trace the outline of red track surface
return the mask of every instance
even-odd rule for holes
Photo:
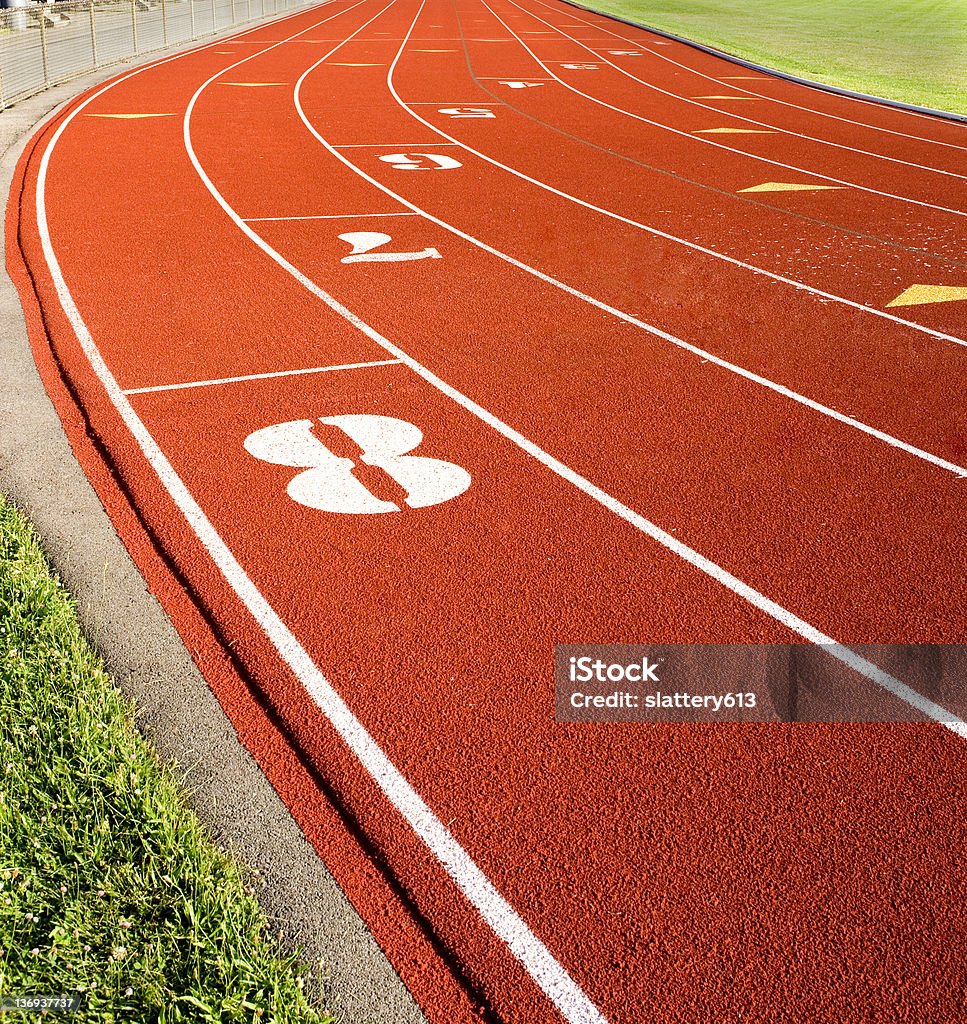
[[[553,722],[553,643],[799,641],[821,635],[852,644],[964,641],[964,301],[886,308],[912,284],[967,286],[967,128],[759,76],[651,34],[542,0],[335,2],[138,70],[81,97],[39,132],[23,157],[9,210],[9,265],[21,288],[38,363],[75,447],[121,534],[249,746],[434,1023],[462,1021],[950,1021],[963,1011],[963,730],[935,725],[564,725]],[[286,495],[297,469],[256,459],[243,445],[256,430],[293,421],[316,421],[312,436],[356,464],[356,480],[402,513],[359,515],[319,511]],[[423,431],[418,454],[462,466],[472,481],[460,495],[426,508],[405,508],[406,491],[323,418],[354,414],[398,417]],[[438,250],[441,259],[345,264],[347,231],[391,234],[381,253]],[[448,156],[461,166],[408,172],[378,158],[395,153]],[[740,193],[765,181],[838,185],[837,190]],[[694,134],[713,127],[766,127],[772,134]],[[440,109],[471,107],[496,116],[456,118]],[[380,364],[296,375],[289,370]],[[163,113],[140,120],[92,115]]]

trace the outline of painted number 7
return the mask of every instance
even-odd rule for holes
[[[440,259],[441,255],[435,248],[429,247],[417,252],[373,252],[372,250],[379,248],[392,241],[392,237],[388,234],[376,232],[351,232],[338,235],[338,238],[350,244],[352,251],[349,255],[341,259],[341,263],[348,264],[362,262],[397,262],[417,260],[429,258]]]

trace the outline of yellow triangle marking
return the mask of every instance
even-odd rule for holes
[[[732,128],[724,127],[726,128],[716,128],[696,130],[694,133],[714,134],[773,134],[778,133],[772,130],[758,129]]]
[[[887,308],[891,307],[916,305],[963,300],[967,300],[967,287],[959,286],[938,286],[917,284],[908,288],[893,300],[887,304]]]
[[[225,86],[244,87],[257,87],[280,86],[286,85],[288,83],[268,82],[223,82],[218,83]]]
[[[90,113],[86,116],[105,118],[120,119],[137,119],[176,116],[172,113]]]
[[[766,182],[755,186],[738,190],[739,193],[773,192],[784,191],[801,191],[824,190],[835,190],[843,188],[845,186],[832,186],[817,184]]]
[[[693,99],[712,100],[751,100],[758,97],[730,95],[706,95],[692,97]]]

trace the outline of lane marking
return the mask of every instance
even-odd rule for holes
[[[452,119],[495,119],[496,115],[493,111],[484,108],[468,107],[440,107],[437,112],[446,115]]]
[[[295,221],[341,219],[376,218],[402,216],[418,216],[411,210],[380,213],[341,214],[337,215],[312,215],[244,218],[246,223],[286,221]]]
[[[344,264],[384,262],[406,262],[427,259],[442,259],[441,253],[435,248],[429,247],[419,251],[393,252],[378,253],[374,251],[392,241],[392,236],[383,232],[358,231],[341,234],[337,237],[351,246],[351,253],[339,261]]]
[[[127,396],[229,384],[286,377],[398,364],[398,358],[374,361],[277,371],[223,378],[150,386],[123,390],[121,393]]]
[[[114,119],[140,119],[177,116],[173,113],[89,113],[84,116],[91,117]]]
[[[250,88],[255,88],[279,86],[285,85],[288,83],[270,82],[221,82],[220,85],[226,86]]]
[[[789,129],[782,129],[775,125],[739,115],[733,114],[737,118],[763,127],[774,128],[788,135],[809,140],[824,145],[853,152],[881,160],[915,168],[935,174],[967,180],[967,175],[941,169],[882,154],[860,149],[844,144],[793,131]],[[602,60],[623,75],[653,91],[677,100],[715,112],[719,112],[717,108],[698,102],[696,98],[689,98],[662,88],[629,72],[623,67],[610,61],[580,41],[558,29],[558,33],[566,39],[579,45]],[[613,106],[584,93],[578,93],[595,102],[599,103],[618,112],[653,125],[678,134],[685,134],[668,125],[658,122],[651,121],[622,108]],[[962,216],[967,216],[964,212],[950,208],[937,206],[923,201],[898,196],[867,187],[857,185],[854,187],[863,188],[867,191],[912,203],[942,210]],[[771,98],[737,86],[733,87],[740,92],[747,93],[746,97],[739,97],[734,95],[727,97],[703,97],[709,99],[729,99],[733,98],[764,99]],[[815,174],[826,177],[815,172],[785,164],[762,157],[754,157],[774,164],[805,173]],[[527,12],[529,16],[545,24],[552,25],[532,12]],[[742,151],[730,149],[708,140],[701,140],[711,145],[717,145],[732,152],[742,153]],[[526,45],[523,40],[519,39],[522,46],[540,63],[539,59]],[[675,61],[669,61],[686,70],[694,70]],[[702,77],[716,84],[718,80],[703,74]],[[627,41],[626,37],[619,36],[615,33],[608,33],[615,37]],[[541,0],[537,0],[544,8],[549,6]],[[505,23],[501,23],[513,34],[513,30]],[[525,10],[513,1],[509,1],[519,9]],[[659,54],[660,58],[671,60]],[[843,185],[849,182],[838,182]],[[497,20],[501,20],[496,14]]]
[[[392,166],[397,170],[408,171],[435,171],[461,168],[462,164],[454,158],[432,153],[397,153],[379,156],[379,160]]]
[[[908,288],[888,304],[888,307],[928,304],[954,301],[967,300],[967,286],[942,286],[917,284]]]
[[[657,542],[822,650],[962,738],[967,740],[967,724],[948,711],[771,600],[606,493],[430,371],[315,284],[242,221],[202,168],[191,145],[190,118],[192,109],[206,82],[190,101],[184,120],[186,151],[202,182],[232,221],[257,246],[324,303],[431,384],[566,481]],[[428,817],[430,828],[418,833],[435,853],[437,842],[449,841],[462,856],[460,876],[480,886],[467,896],[570,1023],[607,1024],[602,1015],[455,841],[391,763],[392,781],[398,781],[407,806]],[[301,103],[301,84],[325,58],[307,68],[297,81],[292,99],[304,124],[332,154],[384,192],[391,192],[328,145],[308,120]],[[327,701],[336,701],[351,714],[309,659],[308,669],[319,674]],[[387,83],[395,99],[402,104],[393,86],[393,72],[406,44],[405,38],[388,72]],[[451,877],[461,885],[451,861],[438,854]],[[459,231],[425,213],[428,218],[461,236]],[[407,39],[426,4],[423,0],[408,34]]]
[[[370,143],[372,144],[340,144],[335,147],[340,149],[353,148],[378,148],[383,149],[390,148],[394,148],[403,150],[430,147],[447,147],[455,145],[454,143],[446,143],[435,139],[416,143],[404,144]]]
[[[401,512],[401,506],[377,497],[352,474],[357,461],[338,456],[313,434],[314,421],[298,420],[273,425],[254,431],[245,438],[242,446],[254,458],[274,464],[303,469],[289,481],[286,492],[292,500],[304,506],[329,513],[363,515]],[[470,474],[462,467],[441,459],[409,455],[423,441],[423,432],[412,423],[393,417],[369,414],[346,414],[319,418],[322,424],[341,430],[362,450],[357,462],[381,469],[407,492],[405,503],[411,509],[430,507],[453,499],[464,493],[472,482]]]
[[[779,132],[768,129],[735,128],[723,127],[715,128],[695,130],[696,133],[703,134],[779,134]]]
[[[780,192],[792,191],[842,190],[843,186],[835,186],[807,183],[766,182],[758,185],[737,190],[738,193]]]
[[[803,106],[771,96],[756,93],[741,87],[734,87],[740,91],[749,92],[753,97],[796,109],[815,115],[825,117],[872,130],[954,149],[967,149],[967,146],[944,142],[889,129]],[[710,82],[717,82],[722,80],[706,74],[661,53],[655,53],[656,56]],[[638,42],[593,22],[580,19],[587,25],[625,43],[637,46]],[[930,115],[895,108],[897,112],[928,120],[933,120]],[[874,102],[853,97],[843,97],[870,106],[877,106]],[[557,14],[557,9],[552,7],[543,0],[537,0],[539,5]],[[758,76],[760,81],[778,81],[765,76]],[[883,159],[891,159],[880,154],[868,153],[872,156],[879,156]],[[810,136],[800,136],[824,143],[826,140],[814,139]],[[531,16],[544,23],[549,24],[528,11]],[[757,76],[731,76],[737,79],[746,77],[752,78]],[[654,43],[651,45],[670,45],[670,43]],[[839,145],[831,142],[825,142],[829,145]],[[846,145],[838,148],[851,149]],[[641,84],[649,85],[639,79]],[[857,152],[867,152],[858,149]]]
[[[693,97],[694,99],[717,100],[733,100],[752,101],[755,97],[747,96],[712,95],[700,96]],[[685,96],[680,98],[685,99]]]
[[[356,68],[363,67],[381,67],[385,66],[385,63],[344,63],[332,62],[330,66],[347,67],[352,67]]]
[[[769,80],[763,76],[747,76],[739,75],[737,76],[723,76],[719,79],[722,81],[741,80],[749,80],[765,82]]]
[[[483,160],[552,194],[620,222],[681,245],[717,259],[791,286],[797,289],[844,305],[890,321],[935,338],[967,347],[967,340],[922,325],[893,315],[885,311],[820,289],[737,259],[632,219],[560,190],[549,184],[534,178],[489,156],[452,136],[423,118],[402,100],[391,84],[391,91],[396,100],[412,117],[444,138]],[[738,153],[743,152],[725,147],[720,147]]]

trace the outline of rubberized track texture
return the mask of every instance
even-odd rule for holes
[[[37,362],[75,449],[124,540],[246,743],[433,1022],[952,1022],[963,1014],[964,706],[940,707],[854,645],[964,642],[964,519],[967,449],[963,402],[967,300],[967,127],[773,80],[625,25],[544,0],[338,0],[126,73],[78,98],[39,131],[23,156],[8,210],[8,264],[22,293]],[[616,643],[820,643],[878,699],[903,703],[919,721],[889,724],[555,724],[553,644]]]

